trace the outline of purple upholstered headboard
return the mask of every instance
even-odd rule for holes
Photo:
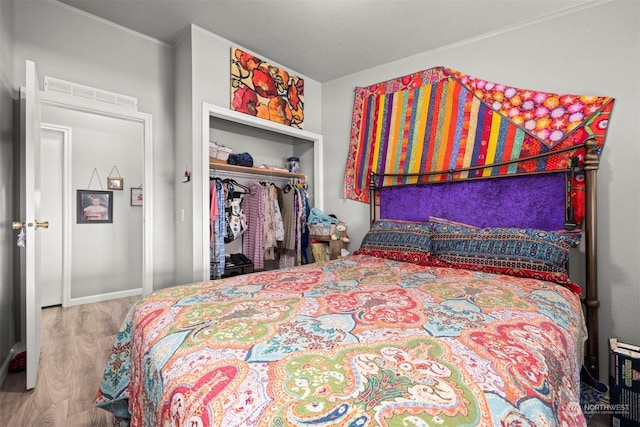
[[[562,172],[537,175],[529,175],[409,186],[389,187],[380,189],[380,218],[419,221],[427,221],[431,215],[480,227],[508,227],[531,228],[546,230],[561,230],[564,226],[566,207],[566,175]]]

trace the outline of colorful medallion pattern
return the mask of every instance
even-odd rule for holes
[[[585,425],[579,402],[580,349],[585,335],[579,298],[564,287],[547,282],[445,268],[428,267],[364,255],[353,255],[339,260],[265,274],[254,274],[161,290],[140,300],[130,311],[117,338],[94,404],[116,414],[115,425],[148,426],[319,426],[550,425]]]

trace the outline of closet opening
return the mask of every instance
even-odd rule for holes
[[[299,217],[300,212],[322,206],[322,136],[209,104],[203,104],[203,133],[202,149],[204,168],[210,172],[203,181],[202,195],[206,202],[202,204],[203,220],[202,248],[203,280],[252,271],[267,270],[310,262],[309,245],[302,230],[307,228]],[[278,220],[267,222],[267,233],[257,233],[254,212],[263,212],[265,201],[268,208],[278,200],[283,223],[293,224],[289,232],[285,226],[284,243],[273,236],[279,232]],[[236,231],[239,235],[226,243],[220,236],[228,232],[226,225],[215,233],[211,211],[220,213],[220,206],[223,210],[226,201],[227,215],[232,224],[248,224],[246,230]],[[223,159],[210,157],[209,143],[231,155],[248,153],[252,161],[251,166],[230,165]],[[287,160],[293,157],[299,160],[299,173],[289,173]],[[237,185],[233,187],[236,198],[229,198],[229,191],[225,194],[223,185],[233,184],[232,179]],[[233,215],[241,203],[245,219]],[[215,205],[210,202],[214,191],[216,195]],[[268,219],[278,215],[268,210]],[[238,185],[247,187],[251,191],[240,190]],[[223,258],[221,254],[229,255],[229,259]]]

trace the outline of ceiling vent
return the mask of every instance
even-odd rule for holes
[[[77,99],[81,99],[85,101],[94,101],[103,104],[107,104],[137,111],[138,100],[136,98],[91,87],[78,84],[50,77],[44,76],[44,91],[72,96]]]

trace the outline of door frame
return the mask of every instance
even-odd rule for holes
[[[71,181],[70,172],[72,159],[70,145],[64,155],[64,159],[68,166],[63,173],[66,181],[64,199],[64,211],[63,215],[65,224],[63,232],[63,275],[67,275],[63,280],[63,307],[97,302],[139,294],[141,289],[143,296],[153,292],[153,157],[152,118],[151,114],[136,111],[91,100],[79,100],[67,95],[44,91],[40,93],[42,104],[74,111],[89,113],[112,118],[137,122],[143,125],[144,176],[142,186],[144,190],[143,217],[143,241],[142,284],[141,288],[126,291],[95,295],[87,297],[71,298],[70,258],[71,252],[71,229],[73,214],[71,207],[73,196],[73,190],[70,185]]]
[[[193,189],[193,237],[192,241],[193,249],[193,279],[207,281],[210,277],[210,261],[209,204],[204,201],[209,201],[209,149],[211,118],[219,119],[240,124],[313,143],[313,198],[315,207],[323,210],[324,193],[323,162],[323,136],[318,134],[246,114],[204,102],[202,106],[201,131],[201,140],[193,139],[193,151],[194,165],[198,165],[201,175],[194,171]]]

